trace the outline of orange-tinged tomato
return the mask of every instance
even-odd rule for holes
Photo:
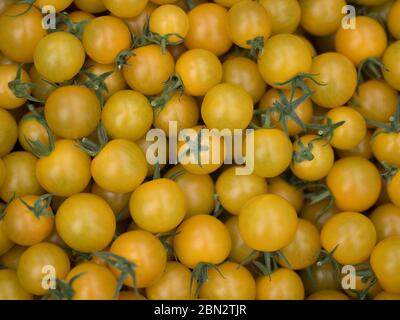
[[[311,81],[309,83],[309,88],[315,93],[310,97],[315,103],[322,107],[331,108],[342,106],[354,95],[357,84],[357,73],[355,67],[349,59],[338,53],[330,52],[314,57],[310,73],[316,75],[315,79],[321,84],[317,84]]]
[[[174,237],[173,244],[176,256],[181,263],[190,268],[194,268],[198,263],[203,262],[215,264],[218,264],[224,261],[228,256],[231,249],[231,239],[228,231],[224,224],[215,217],[207,215],[197,215],[187,219],[178,227],[176,236]]]
[[[384,29],[379,22],[372,18],[364,16],[359,16],[355,18],[356,28],[354,29],[347,29],[340,27],[336,33],[335,44],[336,51],[344,55],[352,61],[355,65],[359,65],[363,61],[368,58],[380,58],[383,54],[387,46],[387,37]]]
[[[64,250],[53,244],[45,242],[40,243],[30,247],[21,255],[17,270],[18,279],[25,290],[34,295],[44,295],[48,290],[43,285],[43,279],[45,275],[49,273],[49,266],[55,269],[51,270],[57,279],[64,279],[70,270],[70,262],[68,257]]]
[[[294,112],[303,123],[306,124],[311,123],[313,115],[313,106],[311,100],[307,98],[304,102],[297,106]],[[272,88],[267,91],[263,96],[260,101],[258,106],[259,110],[266,110],[272,107],[274,103],[280,101],[280,96],[277,90]],[[290,118],[287,122],[288,134],[292,136],[299,134],[304,130]],[[277,112],[272,112],[270,115],[271,124],[276,126],[282,130],[282,125],[279,121],[281,115]],[[295,101],[303,96],[305,94],[300,90],[296,88],[292,101]],[[284,94],[289,103],[291,98],[291,93],[290,89],[288,89],[283,91]]]
[[[17,151],[9,154],[3,158],[6,169],[6,174],[4,182],[0,189],[0,195],[1,199],[7,202],[15,195],[15,197],[20,197],[26,195],[39,195],[43,193],[43,189],[39,184],[38,180],[35,174],[36,165],[38,161],[37,158],[30,153],[21,151]]]
[[[254,300],[256,296],[256,283],[250,272],[244,267],[236,263],[230,262],[226,262],[219,266],[218,267],[220,273],[214,269],[210,269],[208,272],[208,280],[200,290],[199,299],[216,300]]]
[[[83,11],[91,13],[100,13],[106,11],[107,9],[104,5],[103,0],[74,0],[74,4],[80,9]]]
[[[48,207],[42,212],[37,212],[40,216],[36,216],[32,209],[28,208],[27,205],[33,207],[39,199],[39,196],[23,196],[23,197],[16,199],[9,203],[5,211],[5,215],[2,221],[2,227],[5,234],[8,238],[17,244],[24,246],[32,246],[42,241],[48,237],[53,229],[54,221],[53,213],[50,207]]]
[[[116,139],[120,138],[134,141],[143,137],[150,128],[153,121],[153,111],[149,101],[144,95],[136,91],[130,90],[122,90],[117,92],[108,99],[103,109],[101,116],[102,122],[109,136]]]
[[[297,273],[292,270],[285,268],[281,268],[273,272],[269,277],[268,275],[260,277],[256,280],[257,288],[257,294],[256,296],[257,300],[304,300],[304,286],[300,278]]]
[[[48,83],[49,82],[44,81],[42,77],[37,70],[33,64],[29,71],[29,76],[31,80],[31,81],[35,86],[32,88],[31,93],[33,97],[37,99],[42,101],[46,101],[48,97],[55,89],[55,87]]]
[[[17,274],[15,270],[6,269],[2,269],[0,272],[0,300],[4,301],[5,300],[32,300],[33,298],[32,294],[28,293],[22,286],[18,279]]]
[[[29,8],[29,4],[13,4],[6,9],[0,17],[0,50],[9,58],[14,61],[19,62],[28,63],[33,61],[34,50],[42,38],[46,36],[47,32],[42,26],[42,14],[37,8],[33,7]]]
[[[328,203],[329,205],[329,200],[325,200],[312,204],[308,201],[303,207],[300,213],[300,217],[311,222],[320,230],[321,230],[323,226],[331,217],[340,212],[334,204],[327,208]]]
[[[346,157],[335,162],[327,177],[327,184],[336,200],[336,205],[340,210],[362,212],[374,205],[378,198],[381,190],[381,181],[379,173],[377,169],[372,163],[365,159],[360,157]],[[348,197],[350,193],[352,197]]]
[[[223,73],[222,82],[234,84],[241,86],[252,97],[254,104],[260,100],[266,89],[266,85],[259,71],[256,63],[249,58],[241,57],[233,57],[227,60],[222,64],[223,69]]]
[[[331,110],[326,114],[326,117],[331,119],[333,123],[336,123],[344,121],[344,124],[334,130],[330,143],[334,148],[343,150],[347,150],[351,149],[355,147],[363,140],[365,136],[367,131],[367,127],[366,122],[363,116],[357,111],[349,107],[339,107]]]
[[[129,58],[123,68],[123,74],[127,83],[133,90],[137,90],[145,95],[156,95],[162,92],[164,88],[164,84],[173,73],[174,71],[174,61],[172,56],[168,50],[163,54],[161,47],[155,44],[151,44],[132,50],[133,55]]]
[[[68,282],[73,278],[81,274],[72,284],[72,288],[74,291],[73,300],[112,300],[117,286],[117,281],[113,273],[106,267],[90,262],[86,262],[73,267],[64,280]]]
[[[3,224],[4,224],[3,220],[0,220],[0,255],[1,257],[6,253],[14,246],[14,242],[9,238],[7,236],[4,229]],[[2,262],[1,260],[0,262]]]
[[[89,89],[82,86],[72,85],[58,88],[49,95],[44,108],[44,115],[49,126],[56,135],[68,139],[74,139],[88,136],[95,131],[100,119],[101,110],[99,101],[94,93]]]
[[[249,156],[254,158],[246,161],[250,161],[254,160],[254,173],[259,176],[269,178],[276,177],[286,170],[289,166],[291,161],[293,148],[290,139],[286,136],[284,132],[278,129],[258,129],[251,133],[249,138],[254,138],[254,150],[251,150]]]
[[[321,290],[314,293],[307,297],[307,300],[350,300],[350,298],[345,294],[339,291],[335,290]]]
[[[387,20],[388,28],[392,36],[397,39],[400,40],[400,25],[398,19],[400,15],[400,1],[395,1],[391,7]]]
[[[298,270],[303,269],[309,267],[314,264],[317,260],[319,256],[321,247],[320,241],[320,237],[318,229],[310,222],[306,220],[302,219],[298,219],[298,224],[296,233],[294,238],[292,242],[291,242],[280,250],[287,260],[289,264],[289,266],[283,259],[279,259],[279,264],[284,267],[290,268],[294,270]]]
[[[180,41],[185,38],[188,32],[189,28],[189,19],[187,15],[184,10],[177,6],[169,4],[165,4],[155,9],[151,14],[149,21],[149,25],[150,31],[157,33],[162,36],[170,34],[168,38],[169,41],[174,42]]]
[[[332,168],[334,161],[334,153],[331,145],[324,140],[315,135],[305,135],[294,142],[293,147],[295,154],[291,166],[292,172],[300,179],[308,181],[316,181],[326,177]],[[304,157],[304,148],[308,148],[307,155],[308,156]]]
[[[369,217],[373,223],[377,232],[377,238],[378,242],[382,240],[391,236],[400,236],[400,208],[390,203],[386,203],[378,207],[373,211]]]
[[[110,252],[120,256],[135,264],[136,284],[137,288],[142,288],[149,287],[161,278],[165,269],[167,261],[167,256],[164,247],[157,237],[148,232],[139,230],[137,231],[131,231],[124,233],[117,238],[111,245]],[[133,280],[130,276],[126,278],[124,283],[130,287],[133,287]],[[110,268],[116,276],[120,276],[120,271],[112,267]]]
[[[184,42],[186,47],[190,49],[205,49],[219,56],[225,53],[230,49],[232,42],[228,33],[228,28],[226,24],[227,14],[227,10],[223,7],[214,3],[205,3],[197,6],[188,12],[189,23],[189,29]]]
[[[367,119],[385,123],[389,122],[389,118],[395,113],[398,99],[398,92],[395,90],[384,81],[380,81],[372,79],[361,84],[358,88],[358,92],[356,92],[349,104]]]
[[[202,118],[207,127],[211,129],[214,128],[219,130],[228,129],[232,130],[237,129],[245,129],[251,122],[253,115],[253,102],[251,96],[242,88],[235,84],[223,83],[217,85],[208,91],[203,100],[201,110]]]
[[[211,51],[200,49],[192,49],[194,50],[189,50],[180,56],[176,63],[176,72],[180,77],[183,83],[184,87],[186,93],[193,96],[203,96],[214,86],[221,82],[223,74],[222,66],[218,58]]]
[[[400,275],[398,271],[400,267],[400,236],[393,236],[383,240],[377,244],[372,253],[370,260],[371,266],[383,290],[389,293],[396,294],[400,294]]]
[[[19,262],[19,260],[22,254],[27,248],[28,247],[18,246],[20,245],[15,245],[5,253],[1,255],[0,259],[0,263],[6,268],[16,270]]]
[[[372,150],[370,142],[371,144],[372,133],[368,130],[363,140],[356,146],[348,150],[342,150],[336,149],[336,154],[341,158],[352,156],[357,156],[362,157],[366,159],[370,159],[372,156]]]
[[[89,57],[95,61],[102,64],[109,64],[113,63],[120,52],[131,47],[131,36],[127,25],[120,19],[110,16],[101,16],[90,21],[85,27],[82,40],[84,48]]]
[[[395,89],[400,91],[400,67],[398,63],[400,56],[400,40],[391,44],[386,50],[382,58],[382,62],[385,67],[383,70],[383,75],[387,83]]]
[[[389,197],[389,198],[396,206],[400,207],[400,169],[392,178],[391,180],[387,182],[387,193]]]
[[[271,34],[271,23],[269,14],[260,3],[253,1],[240,1],[229,9],[227,16],[227,25],[228,33],[233,42],[240,47],[249,49],[252,45],[247,42],[256,38],[261,37],[265,40],[269,38]]]
[[[18,136],[18,127],[16,122],[13,116],[6,110],[0,108],[0,157],[4,156],[9,153],[13,148],[17,140]]]
[[[300,22],[301,16],[301,9],[299,4],[297,0],[283,0],[279,1],[269,0],[259,0],[260,4],[266,9],[270,17],[271,25],[271,29],[272,35],[283,33],[293,33],[297,28]]]
[[[209,175],[197,175],[186,171],[180,164],[171,168],[164,176],[164,178],[172,179],[176,182],[183,192],[185,197],[186,211],[185,217],[189,217],[201,214],[210,214],[214,208],[214,183]]]
[[[253,197],[241,208],[239,216],[239,228],[241,236],[246,244],[255,250],[269,252],[273,252],[281,249],[294,240],[298,223],[297,213],[290,203],[279,196],[271,194],[266,194]]]
[[[147,172],[147,165],[145,156],[140,148],[134,142],[123,139],[116,139],[107,143],[97,156],[92,160],[91,169],[92,177],[97,184],[104,189],[113,192],[126,193],[132,191],[142,183],[146,176]]]
[[[276,177],[268,180],[268,193],[274,194],[279,196],[283,198],[289,202],[295,209],[298,213],[302,209],[304,202],[304,197],[303,193],[301,189],[289,183],[280,177]]]
[[[327,36],[334,33],[341,25],[343,17],[342,8],[347,5],[345,0],[322,0],[318,1],[306,0],[300,0],[299,2],[301,9],[301,26],[309,33],[316,36]]]
[[[9,109],[15,109],[21,106],[26,102],[26,98],[18,98],[9,87],[9,83],[15,79],[17,74],[18,66],[15,64],[10,64],[8,65],[0,65],[0,108]],[[31,79],[26,71],[22,69],[21,72],[21,81],[25,83],[30,83]],[[27,89],[26,93],[30,95],[31,89]]]
[[[67,197],[83,191],[89,183],[91,177],[90,170],[90,165],[91,161],[89,155],[80,149],[74,140],[63,139],[55,142],[55,148],[50,154],[39,159],[36,166],[36,176],[41,186],[47,191],[55,195]]]
[[[265,41],[263,50],[260,53],[258,57],[258,66],[261,74],[266,83],[273,87],[281,88],[282,86],[278,84],[286,81],[301,73],[309,73],[312,63],[312,59],[309,48],[307,46],[298,36],[290,34],[278,34]],[[290,85],[285,85],[287,89]]]
[[[138,15],[143,11],[147,4],[148,0],[103,0],[104,6],[114,15],[123,18],[127,18],[134,17]]]
[[[146,288],[146,295],[149,300],[187,300],[193,298],[193,290],[191,295],[190,292],[191,277],[192,275],[190,270],[179,262],[169,261],[166,265],[165,270],[161,278],[153,284]],[[196,287],[193,284],[193,289]]]
[[[50,81],[60,83],[71,79],[78,74],[84,63],[85,57],[85,53],[84,48],[80,40],[71,34],[63,31],[52,33],[42,39],[37,45],[34,52],[34,63],[37,70],[43,77]]]
[[[343,212],[333,216],[323,227],[321,231],[321,244],[328,252],[332,252],[335,249],[333,256],[340,264],[356,264],[361,263],[367,260],[375,246],[377,237],[374,225],[370,219],[360,213],[354,212]]]
[[[371,146],[373,155],[377,160],[381,162],[385,162],[390,165],[400,167],[400,133],[396,132],[384,132],[379,129],[374,133],[375,137],[371,141]]]

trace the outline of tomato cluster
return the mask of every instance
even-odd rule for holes
[[[229,299],[290,300],[400,299],[400,0],[213,0],[0,0],[0,299]],[[221,132],[242,132],[233,147],[237,158],[232,162],[226,161],[227,144]],[[214,136],[203,136],[204,129],[214,130]],[[157,132],[165,133],[156,140],[149,137]],[[179,139],[169,130],[174,123]],[[251,172],[242,172],[251,163]]]

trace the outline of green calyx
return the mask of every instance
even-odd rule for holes
[[[100,103],[101,108],[103,108],[104,104],[104,93],[108,94],[109,92],[106,82],[106,79],[114,73],[114,70],[110,71],[97,75],[93,73],[86,69],[85,69],[80,72],[80,73],[88,78],[89,79],[80,84],[90,89],[94,90],[97,97]]]
[[[396,167],[392,166],[391,166],[385,162],[382,162],[381,164],[384,170],[381,174],[381,175],[386,181],[390,182],[394,176],[398,173],[400,169]]]
[[[25,139],[31,150],[34,155],[39,158],[47,156],[51,154],[55,147],[55,138],[53,133],[47,123],[42,112],[37,111],[32,104],[28,104],[28,108],[31,112],[33,117],[45,128],[48,138],[49,143],[47,144],[42,143],[40,140],[32,140],[25,137]]]
[[[9,88],[17,98],[26,99],[30,101],[40,103],[44,103],[44,101],[39,100],[35,98],[28,93],[29,90],[35,88],[36,84],[23,82],[21,78],[22,76],[22,68],[23,64],[20,64],[18,67],[15,79],[9,82],[8,85]]]
[[[208,273],[209,269],[213,269],[217,271],[222,278],[224,278],[223,274],[222,274],[217,265],[211,263],[203,262],[199,262],[195,267],[192,272],[190,286],[190,293],[192,293],[193,286],[193,282],[196,281],[197,285],[195,293],[195,297],[199,297],[198,296],[201,290],[204,285],[208,280]]]
[[[355,265],[356,271],[356,276],[361,278],[361,282],[368,285],[362,290],[355,290],[351,289],[350,292],[356,294],[357,299],[361,300],[365,300],[368,296],[370,289],[377,284],[378,281],[375,274],[372,269],[369,263],[363,263]]]
[[[157,234],[157,237],[163,245],[167,253],[171,253],[176,259],[174,248],[173,247],[168,241],[171,237],[174,237],[180,233],[180,231],[174,231],[170,232]]]
[[[296,109],[308,99],[311,97],[312,93],[310,92],[306,93],[302,96],[293,101],[293,96],[289,101],[286,96],[282,90],[277,90],[279,95],[279,100],[274,102],[272,107],[265,110],[256,110],[254,114],[256,115],[260,115],[261,121],[261,127],[266,128],[271,128],[271,117],[272,113],[277,113],[279,116],[279,122],[287,135],[289,134],[288,121],[291,120],[295,123],[304,131],[308,130],[305,124],[296,113]]]
[[[317,134],[320,138],[318,139],[325,139],[329,142],[332,138],[336,129],[340,127],[345,124],[345,121],[341,121],[336,123],[333,122],[331,118],[327,117],[326,118],[326,124],[307,124],[307,129],[317,130]]]
[[[301,139],[300,138],[297,142],[298,147],[299,145],[300,150],[293,153],[293,161],[296,163],[300,163],[304,161],[312,161],[314,158],[314,156],[312,152],[313,148],[313,143],[311,142],[308,143],[307,146],[304,145]]]
[[[3,219],[6,213],[6,210],[9,204],[15,199],[16,199],[16,193],[14,192],[12,196],[9,200],[4,206],[0,208],[0,220]]]
[[[182,158],[190,156],[192,154],[194,154],[197,160],[197,164],[201,167],[203,167],[202,163],[201,162],[201,153],[204,151],[208,151],[209,149],[207,145],[203,145],[202,142],[202,130],[200,130],[197,135],[195,141],[192,140],[190,136],[186,135],[185,134],[184,140],[185,138],[185,142],[188,146],[188,148],[184,150],[178,155],[178,159],[181,160]]]
[[[123,257],[113,253],[109,252],[98,252],[93,254],[93,255],[101,258],[107,262],[111,266],[117,269],[121,272],[118,279],[117,284],[116,290],[114,294],[114,298],[117,298],[122,288],[127,277],[131,276],[133,284],[133,289],[135,293],[138,293],[136,277],[136,273],[135,271],[137,267],[135,263],[129,261]]]
[[[328,263],[331,264],[334,272],[338,281],[340,280],[340,273],[341,267],[340,265],[333,256],[335,252],[339,246],[339,244],[335,246],[333,250],[329,252],[324,249],[321,249],[320,255],[318,260],[316,264],[319,268]]]
[[[310,184],[306,184],[301,188],[303,191],[308,189],[311,192],[305,192],[304,197],[307,201],[308,200],[310,205],[312,205],[320,202],[325,200],[329,200],[326,206],[322,209],[320,214],[318,215],[316,219],[317,221],[324,215],[333,207],[335,200],[334,196],[330,190],[325,184],[321,183],[308,183]]]
[[[400,99],[399,101],[396,110],[395,114],[389,118],[389,122],[387,123],[382,123],[374,120],[366,119],[367,123],[381,129],[374,133],[371,139],[371,140],[375,138],[380,134],[387,133],[400,133]]]
[[[37,1],[35,0],[17,0],[17,3],[20,4],[26,4],[28,5],[27,9],[23,11],[24,12],[18,14],[14,16],[9,16],[12,17],[18,17],[24,15],[30,11],[34,5],[34,3]]]
[[[382,70],[387,70],[383,63],[382,63],[380,59],[376,58],[367,58],[360,63],[358,67],[358,75],[357,94],[358,92],[358,87],[368,79],[381,79],[382,77]]]
[[[133,46],[132,48],[121,51],[117,56],[115,60],[115,64],[117,69],[120,70],[126,65],[128,64],[127,61],[130,57],[135,56],[135,53],[131,50],[133,50]]]
[[[283,261],[287,268],[292,269],[292,268],[289,262],[283,253],[279,250],[278,251],[272,252],[260,252],[260,254],[259,258],[255,261],[253,263],[261,273],[262,275],[267,276],[271,278],[272,273],[274,273],[278,268],[278,262],[280,258]],[[254,258],[255,253],[253,251],[249,256],[251,259]],[[241,262],[242,266],[243,262]]]
[[[276,84],[276,85],[283,86],[290,85],[291,92],[290,96],[290,100],[292,100],[294,96],[296,89],[298,88],[304,92],[306,94],[310,94],[312,95],[313,93],[308,86],[306,82],[308,80],[319,86],[325,86],[326,84],[318,81],[314,78],[319,75],[317,74],[303,73],[299,73],[290,79],[283,82],[277,83]]]
[[[215,193],[213,194],[214,204],[214,209],[212,213],[213,216],[216,217],[220,216],[223,213],[224,209],[219,200],[219,197],[217,193]]]
[[[73,300],[73,298],[75,294],[75,292],[73,288],[73,283],[79,278],[85,274],[83,272],[76,275],[69,280],[71,281],[66,282],[65,280],[57,279],[56,280],[56,288],[54,289],[49,289],[48,293],[42,298],[46,300],[50,299],[61,300]]]
[[[84,151],[91,156],[94,157],[99,153],[108,142],[108,138],[107,133],[102,122],[99,122],[98,126],[97,127],[97,136],[99,143],[94,142],[88,138],[82,138],[81,140],[77,140],[78,145],[80,149]]]
[[[37,219],[40,219],[40,217],[52,217],[53,215],[52,211],[51,210],[49,211],[50,206],[53,198],[53,194],[44,194],[37,199],[33,206],[32,206],[28,204],[21,198],[18,199],[34,214]]]
[[[263,36],[259,36],[245,42],[249,45],[250,45],[250,48],[248,52],[247,56],[252,59],[256,59],[264,47],[264,38]]]
[[[151,100],[151,104],[153,108],[160,109],[162,110],[168,102],[173,96],[176,92],[180,92],[182,96],[184,90],[183,83],[181,79],[178,74],[172,74],[164,84],[164,88],[163,93],[159,96],[152,99]]]
[[[61,25],[66,27],[66,31],[72,34],[81,40],[85,26],[91,21],[87,20],[84,20],[77,23],[72,22],[69,17],[67,12],[63,12],[61,13],[57,13],[56,22],[57,26]],[[54,32],[63,30],[58,27],[58,28],[53,31]]]

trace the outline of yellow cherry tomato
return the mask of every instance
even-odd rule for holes
[[[0,65],[0,108],[9,109],[15,109],[21,106],[26,102],[26,98],[18,98],[14,93],[9,86],[10,82],[16,79],[18,68],[17,64],[10,64],[8,65]],[[28,74],[25,70],[21,69],[21,81],[25,83],[30,83],[31,80]],[[27,89],[25,93],[29,94],[31,93],[31,89]]]
[[[350,300],[350,298],[345,294],[339,291],[333,290],[321,290],[314,293],[307,297],[307,300]]]
[[[400,294],[395,294],[382,291],[383,292],[378,293],[374,298],[374,300],[400,300]]]
[[[28,247],[18,246],[20,245],[15,245],[0,257],[0,263],[5,267],[11,269],[16,270],[19,262],[19,260],[22,254]]]
[[[300,213],[300,217],[311,222],[320,230],[321,230],[323,226],[331,217],[340,212],[335,205],[333,205],[327,208],[328,203],[329,205],[329,200],[324,200],[311,205],[311,202],[307,202],[303,207]]]
[[[373,223],[377,232],[377,236],[378,242],[382,240],[391,236],[396,236],[396,235],[400,236],[400,208],[390,203],[386,203],[378,207],[373,211],[369,217]]]
[[[33,300],[33,296],[24,289],[18,279],[17,274],[15,270],[6,269],[2,269],[0,272],[0,300],[4,301],[5,300]]]
[[[390,199],[396,206],[400,207],[400,194],[399,190],[400,186],[400,171],[398,171],[387,184],[387,193]]]
[[[389,30],[393,37],[399,40],[400,40],[400,25],[398,21],[398,17],[400,16],[400,1],[395,1],[391,7],[389,13],[387,22]]]
[[[42,101],[46,101],[49,96],[56,88],[44,80],[37,70],[33,64],[29,71],[29,76],[31,80],[31,82],[35,85],[32,89],[32,96],[37,99]]]
[[[304,196],[302,190],[293,185],[292,185],[280,177],[276,177],[268,180],[268,193],[274,194],[279,196],[283,198],[289,202],[295,209],[298,213],[302,209],[304,202]]]
[[[358,156],[362,157],[366,159],[371,159],[372,155],[371,143],[372,133],[368,130],[363,140],[356,146],[348,150],[342,150],[336,149],[336,154],[341,158],[347,157],[350,156]]]
[[[14,242],[10,239],[7,236],[4,229],[3,224],[4,224],[3,220],[0,220],[0,255],[1,257],[10,250],[14,246]]]
[[[272,35],[283,33],[293,33],[297,28],[300,22],[301,16],[301,9],[299,4],[297,0],[283,0],[279,1],[269,0],[259,0],[260,4],[266,9],[270,17],[271,23],[271,29]]]
[[[143,11],[147,4],[148,0],[103,0],[104,6],[114,15],[119,17],[126,18],[134,17],[138,15]]]
[[[372,138],[370,143],[374,157],[381,162],[385,162],[390,165],[400,167],[400,134],[397,132],[384,132],[380,129],[374,132],[374,136],[373,140]]]
[[[6,110],[0,108],[0,157],[4,156],[9,153],[13,148],[15,144],[18,137],[18,127],[14,117]]]
[[[80,9],[83,11],[91,13],[100,13],[106,11],[107,9],[104,5],[103,0],[74,0],[74,4]]]
[[[385,67],[383,70],[383,75],[387,83],[395,89],[400,91],[400,67],[398,63],[400,55],[400,40],[391,44],[386,50],[382,58],[382,62]]]

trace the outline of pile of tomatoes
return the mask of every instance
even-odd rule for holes
[[[216,0],[208,2],[201,0],[0,0],[0,299],[257,299],[262,300],[321,299],[400,299],[400,0]],[[165,144],[173,144],[168,128],[175,122],[179,132],[191,128],[196,140],[208,142],[208,148],[198,147],[194,163],[187,154],[170,163],[148,161],[148,154],[163,158],[147,135],[157,128],[166,133]],[[252,140],[255,152],[243,147],[241,157],[255,166],[251,174],[238,174],[244,163],[224,163],[223,147],[200,135],[204,128],[243,132],[243,146]],[[190,140],[178,141],[178,148],[190,144]],[[200,161],[217,154],[216,162]]]

